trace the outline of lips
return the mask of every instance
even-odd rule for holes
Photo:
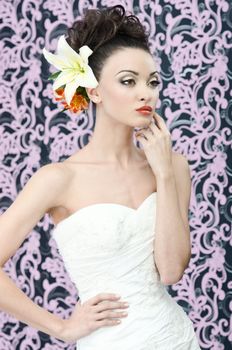
[[[138,111],[147,111],[151,112],[152,110],[153,109],[149,106],[143,106],[135,110]]]

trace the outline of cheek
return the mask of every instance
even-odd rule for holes
[[[125,102],[128,101],[130,95],[129,94],[125,89],[117,85],[115,86],[116,85],[112,86],[105,91],[105,101],[109,102],[117,107],[123,108],[124,105],[125,107]]]
[[[114,96],[115,102],[116,103],[122,107],[126,107],[126,106],[130,100],[130,95],[127,90],[126,92],[124,89],[120,89],[122,90],[115,92]]]

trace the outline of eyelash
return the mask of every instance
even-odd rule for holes
[[[154,80],[150,82],[155,82],[154,88],[155,87],[157,87],[160,83],[160,81],[158,80]],[[123,83],[130,81],[136,81],[133,79],[128,79],[120,82],[124,85],[126,85]],[[128,85],[130,85],[129,83]]]

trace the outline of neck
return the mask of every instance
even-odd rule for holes
[[[90,140],[87,146],[95,160],[101,162],[110,163],[124,169],[128,168],[137,161],[141,159],[141,154],[138,149],[134,144],[133,139],[133,135],[134,127],[126,125],[112,118],[97,115],[95,127],[93,135]]]

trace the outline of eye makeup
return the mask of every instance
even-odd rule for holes
[[[124,78],[120,79],[120,83],[123,85],[128,86],[132,85],[131,84],[132,81],[134,86],[135,82],[135,79],[133,78],[129,78],[125,79]],[[159,79],[152,79],[154,80],[150,80],[149,84],[152,84],[153,87],[157,87],[160,83]]]

